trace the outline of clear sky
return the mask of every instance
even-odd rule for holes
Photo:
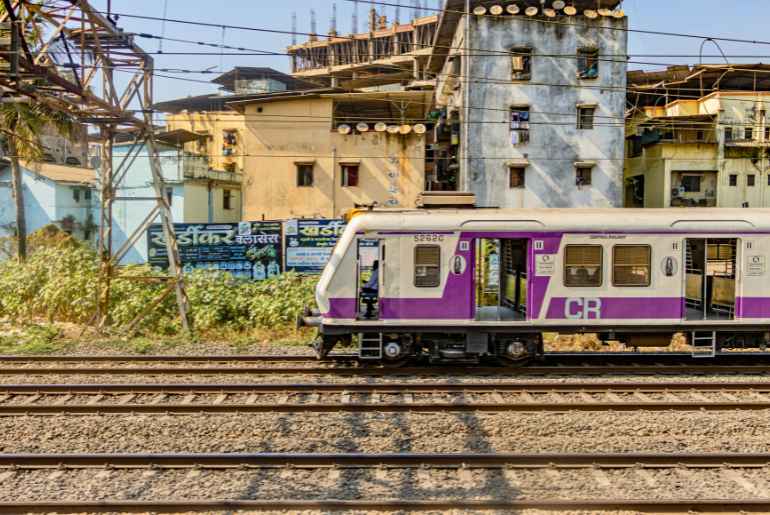
[[[342,0],[112,0],[112,12],[162,17],[167,3],[166,17],[194,21],[290,31],[292,13],[297,12],[299,32],[310,32],[310,9],[316,9],[319,33],[328,32],[333,2],[338,6],[338,32],[345,34],[351,31],[352,3]],[[625,0],[623,6],[628,15],[630,28],[756,40],[770,40],[767,28],[769,0]],[[149,33],[173,38],[207,42],[282,53],[291,42],[291,36],[264,32],[202,27],[181,24],[142,20],[124,17],[118,22],[126,31]],[[289,71],[289,61],[287,56],[220,56],[217,49],[188,44],[164,41],[162,51],[167,52],[212,52],[217,55],[192,56],[156,55],[156,68],[225,71],[235,66],[268,66],[283,71]],[[702,40],[633,33],[629,33],[629,54],[699,54]],[[215,85],[158,77],[156,81],[155,100],[159,101],[217,91]],[[730,58],[734,62],[770,62],[770,45],[726,43],[719,43],[726,54],[760,56],[746,59]],[[652,64],[630,63],[629,68],[660,68],[663,63],[698,62],[698,58],[633,57],[631,61],[641,61]],[[720,53],[711,42],[704,46],[705,62],[725,62],[714,57]],[[140,38],[137,42],[149,52],[158,52],[160,41]],[[359,8],[359,28],[365,28],[369,5],[362,2]],[[215,75],[163,73],[206,82]],[[106,9],[107,0],[91,0],[97,9]],[[411,9],[401,8],[401,22],[411,17]],[[394,17],[395,7],[383,7],[389,19]],[[411,4],[411,0],[388,0],[392,3]],[[439,0],[428,0],[429,6],[435,7]],[[297,40],[302,41],[307,37],[300,35]]]

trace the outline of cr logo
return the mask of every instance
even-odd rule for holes
[[[597,298],[570,298],[566,300],[564,310],[565,318],[574,320],[581,319],[601,319],[601,299]]]

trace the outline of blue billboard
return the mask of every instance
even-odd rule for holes
[[[217,270],[227,272],[234,276],[256,280],[262,280],[282,274],[282,222],[242,222],[237,223],[201,224],[174,224],[182,267],[186,274],[196,269]],[[164,234],[160,223],[148,227],[148,262],[152,267],[164,270],[168,268],[168,259]]]
[[[330,257],[333,249],[345,228],[344,220],[328,219],[298,219],[285,222],[286,270],[307,274],[320,274]]]

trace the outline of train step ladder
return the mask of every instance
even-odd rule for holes
[[[359,333],[359,357],[362,359],[382,359],[382,352],[383,340],[382,333]]]
[[[717,340],[716,335],[716,331],[692,331],[691,336],[691,347],[692,357],[697,358],[707,358],[714,357],[716,353],[716,344]]]

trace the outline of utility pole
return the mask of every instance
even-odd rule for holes
[[[154,65],[151,57],[134,42],[134,37],[117,28],[112,17],[112,2],[107,0],[107,18],[92,7],[87,0],[48,0],[35,6],[35,33],[43,35],[43,42],[36,41],[34,54],[22,36],[16,55],[19,74],[0,72],[0,86],[9,96],[28,99],[67,114],[79,122],[99,127],[102,147],[102,162],[98,177],[101,205],[98,248],[99,254],[99,273],[94,321],[101,328],[110,323],[110,295],[113,281],[132,279],[119,275],[118,262],[159,215],[166,235],[170,274],[146,278],[167,284],[166,292],[149,307],[156,306],[172,289],[176,294],[181,324],[184,330],[190,331],[189,308],[169,206],[165,200],[163,179],[154,136],[152,81]],[[141,151],[146,153],[150,161],[156,204],[147,214],[144,220],[119,249],[113,249],[112,210],[116,190]],[[29,19],[20,15],[29,7],[27,3],[2,0],[5,10],[0,16],[0,24]],[[68,53],[71,73],[63,74],[56,58],[48,54],[58,41],[80,51]],[[133,135],[134,141],[127,153],[117,163],[113,150],[116,135]],[[119,84],[114,80],[113,73],[116,69],[133,74]],[[18,32],[23,35],[32,33],[27,26],[21,25]],[[98,77],[102,86],[100,95],[93,91]],[[146,314],[146,310],[135,317],[132,327]],[[0,60],[9,60],[8,56],[0,54]],[[143,117],[134,116],[138,110]]]

